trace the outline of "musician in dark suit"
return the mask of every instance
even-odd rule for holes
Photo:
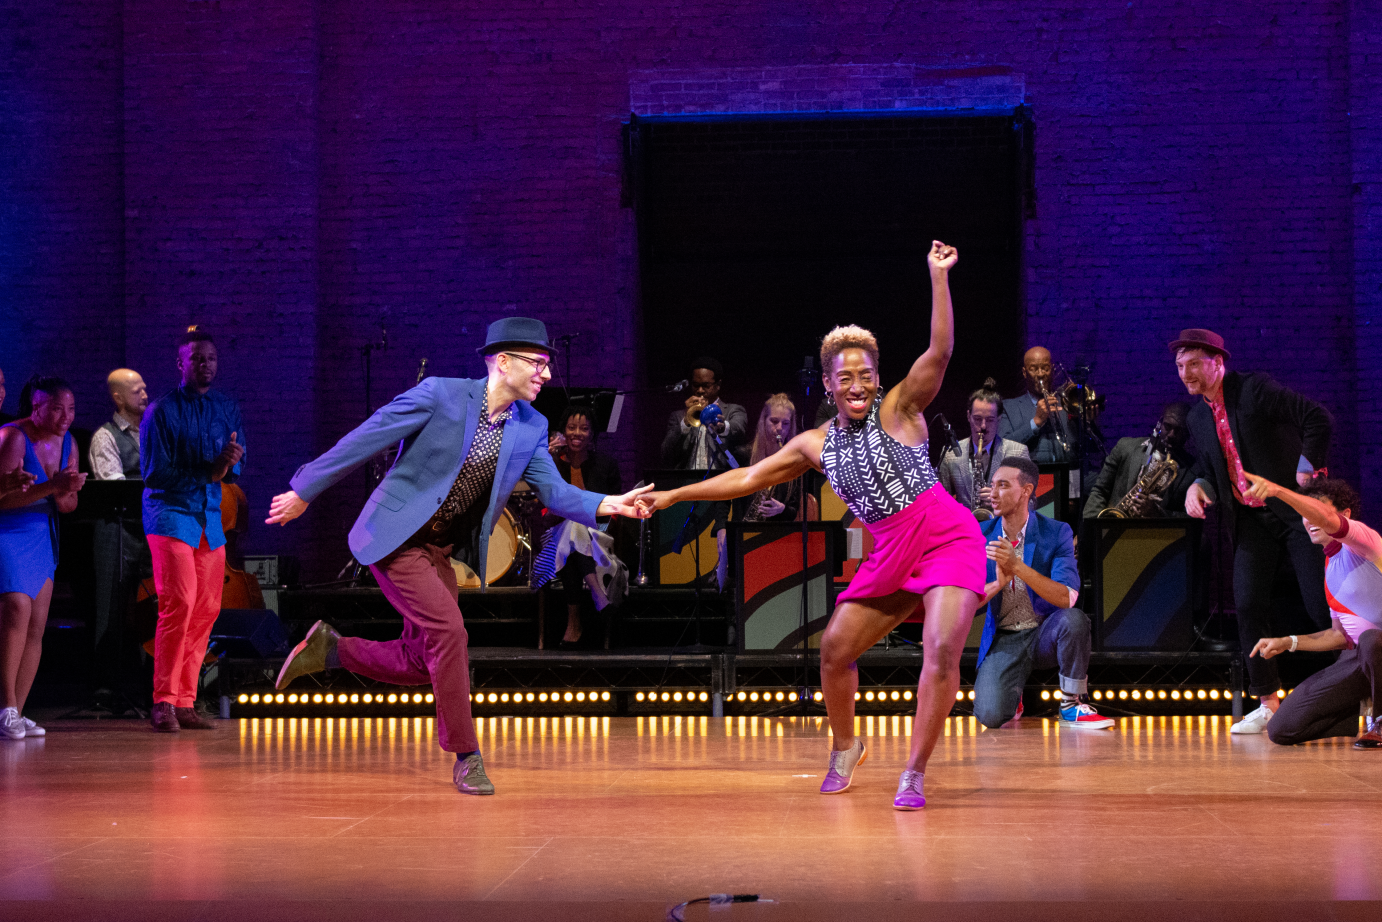
[[[691,394],[685,402],[685,409],[670,413],[662,447],[662,462],[671,469],[724,470],[732,467],[725,455],[727,451],[734,454],[737,465],[748,460],[740,456],[749,439],[747,416],[744,406],[719,401],[724,366],[714,358],[704,356],[693,361],[689,379]],[[714,426],[720,441],[719,446],[700,422],[701,411],[711,404],[718,404],[723,416]]]
[[[1334,423],[1325,407],[1284,387],[1265,374],[1226,371],[1229,354],[1220,335],[1205,329],[1186,329],[1171,344],[1179,375],[1191,395],[1200,397],[1188,415],[1188,428],[1198,453],[1184,507],[1189,515],[1203,519],[1207,505],[1220,504],[1234,543],[1234,595],[1243,652],[1251,651],[1261,638],[1282,633],[1272,624],[1271,591],[1276,570],[1287,558],[1293,566],[1307,612],[1320,631],[1332,624],[1324,589],[1325,560],[1322,549],[1311,542],[1299,515],[1279,499],[1262,500],[1250,495],[1246,471],[1288,488],[1295,487],[1298,459],[1304,455],[1319,476],[1323,476]],[[1233,733],[1262,733],[1280,702],[1276,693],[1280,686],[1275,661],[1259,657],[1248,658],[1249,694],[1260,699],[1262,705],[1232,728]]]
[[[1158,445],[1156,438],[1125,437],[1119,440],[1106,459],[1091,489],[1083,511],[1084,519],[1096,518],[1103,509],[1117,506],[1134,487],[1148,459],[1162,460],[1167,454],[1177,465],[1177,474],[1170,487],[1141,514],[1158,517],[1183,514],[1186,494],[1194,478],[1192,471],[1194,459],[1185,448],[1188,435],[1187,420],[1189,406],[1184,403],[1171,403],[1164,408],[1159,422],[1165,443]]]
[[[1039,464],[1070,461],[1070,456],[1060,442],[1070,438],[1070,422],[1057,397],[1042,398],[1043,385],[1050,392],[1053,366],[1050,351],[1043,347],[1035,345],[1025,353],[1022,370],[1026,394],[1004,400],[997,433],[1001,438],[1014,440],[1026,446],[1032,461]]]

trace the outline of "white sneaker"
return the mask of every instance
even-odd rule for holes
[[[1248,714],[1239,722],[1231,727],[1231,734],[1260,734],[1265,732],[1267,725],[1274,713],[1272,709],[1264,705]]]
[[[26,734],[24,723],[16,708],[8,707],[0,711],[0,738],[19,740],[24,738]]]
[[[27,717],[20,716],[25,729],[26,737],[42,737],[46,735],[46,730]]]

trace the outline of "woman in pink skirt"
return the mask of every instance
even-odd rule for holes
[[[801,433],[764,461],[677,490],[648,493],[639,502],[660,509],[681,501],[724,500],[746,495],[795,478],[811,468],[825,472],[835,490],[874,537],[874,549],[839,600],[820,645],[823,692],[833,733],[833,747],[821,794],[837,794],[849,789],[854,769],[865,757],[864,743],[853,732],[858,657],[919,610],[924,612],[924,656],[909,758],[893,803],[901,811],[924,807],[923,774],[959,687],[959,660],[985,587],[986,561],[984,544],[976,520],[939,485],[928,456],[928,431],[922,415],[938,391],[953,348],[953,314],[947,275],[958,259],[955,249],[934,240],[928,258],[932,289],[931,343],[903,380],[883,396],[878,373],[878,346],[873,334],[857,326],[836,327],[822,341],[821,356],[825,389],[839,410],[830,425]]]

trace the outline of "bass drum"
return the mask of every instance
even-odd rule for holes
[[[520,550],[527,543],[518,523],[511,510],[506,508],[497,522],[489,541],[487,559],[487,576],[489,585],[494,586],[509,573],[514,566]],[[458,586],[463,589],[479,589],[481,584],[479,575],[463,562],[452,559],[452,565],[455,570]]]

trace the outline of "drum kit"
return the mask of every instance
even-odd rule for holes
[[[540,546],[540,539],[545,529],[542,522],[542,503],[536,492],[524,481],[520,479],[515,487],[490,537],[486,566],[487,579],[489,586],[530,586],[533,575],[533,563]],[[480,576],[466,564],[453,559],[458,586],[463,589],[479,589]]]

